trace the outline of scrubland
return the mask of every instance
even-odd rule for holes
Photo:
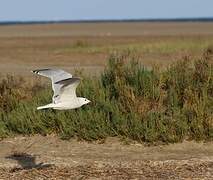
[[[213,170],[213,146],[212,142],[213,134],[213,36],[213,23],[190,22],[184,23],[87,23],[32,25],[20,25],[0,26],[0,148],[0,179],[30,179],[34,178],[47,179],[79,178],[126,179],[211,179]],[[83,79],[77,89],[77,95],[91,99],[91,103],[79,109],[64,111],[51,110],[37,111],[35,107],[49,103],[52,99],[51,82],[43,77],[38,77],[29,71],[37,68],[61,68]]]
[[[26,135],[39,134],[45,135],[55,133],[64,139],[68,139],[72,137],[78,137],[79,139],[94,140],[115,136],[132,139],[142,142],[179,142],[185,140],[211,140],[213,136],[213,80],[212,57],[212,49],[208,48],[199,59],[192,59],[188,56],[183,57],[182,59],[162,70],[155,66],[148,69],[140,63],[137,55],[129,49],[120,53],[115,53],[110,55],[107,66],[100,76],[84,76],[83,71],[76,71],[76,75],[83,77],[82,83],[77,89],[78,96],[86,97],[93,102],[80,109],[67,111],[57,111],[53,110],[37,111],[35,107],[50,102],[52,93],[50,86],[42,85],[39,81],[30,85],[21,77],[8,76],[2,79],[0,85],[0,133],[1,137],[6,137],[11,135],[22,134]]]

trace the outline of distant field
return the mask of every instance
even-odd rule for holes
[[[1,61],[0,72],[3,74],[25,74],[30,75],[29,71],[34,68],[53,67],[63,68],[70,71],[76,68],[84,68],[87,73],[99,73],[103,68],[110,53],[127,49],[133,50],[141,57],[141,61],[146,65],[150,66],[156,63],[160,65],[166,65],[174,60],[178,59],[187,54],[194,56],[199,56],[205,48],[213,44],[213,23],[198,23],[194,22],[180,23],[138,23],[84,23],[66,24],[18,25],[0,26],[0,63]]]
[[[47,24],[35,25],[37,24],[31,25],[18,25],[0,26],[0,37],[25,37],[56,36],[100,36],[98,37],[105,36],[136,36],[149,35],[153,36],[154,35],[158,36],[165,35],[213,35],[213,22],[129,22],[111,23],[81,23],[59,24]]]

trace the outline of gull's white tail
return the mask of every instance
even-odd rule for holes
[[[37,107],[37,110],[46,109],[55,107],[54,106],[54,104],[50,103],[52,104],[48,104],[44,106]]]

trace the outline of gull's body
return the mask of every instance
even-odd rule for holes
[[[69,101],[66,102],[52,103],[42,106],[41,106],[37,108],[38,110],[43,109],[51,108],[59,110],[63,110],[74,109],[79,108],[83,105],[85,104],[81,102],[83,102],[85,98],[82,98],[82,101],[78,99],[81,99],[79,98],[78,98],[74,100],[69,102]]]
[[[74,77],[70,74],[62,70],[58,69],[42,69],[38,70],[35,70],[31,72],[50,78],[52,82],[52,87],[54,94],[52,98],[52,103],[48,104],[44,106],[41,106],[37,108],[38,110],[43,109],[51,108],[59,110],[75,109],[80,107],[90,102],[88,99],[76,96],[76,89],[78,85],[80,82],[80,78],[76,77]]]

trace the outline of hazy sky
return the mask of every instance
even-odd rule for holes
[[[121,19],[144,18],[171,18],[194,17],[213,17],[213,0],[0,0],[0,21],[27,20],[71,20],[94,19]]]

